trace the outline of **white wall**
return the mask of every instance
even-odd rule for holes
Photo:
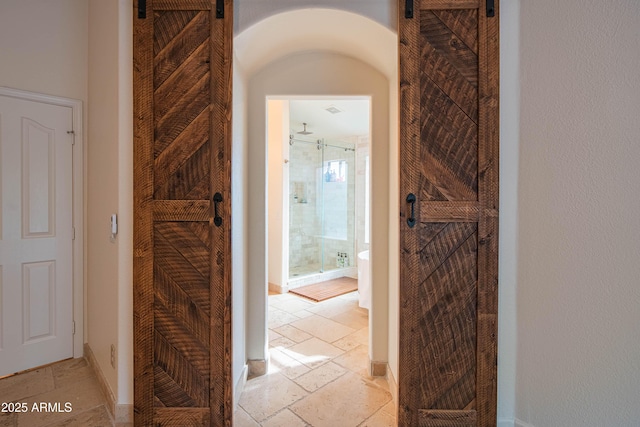
[[[399,157],[399,96],[398,73],[397,68],[389,80],[390,105],[389,136],[391,143],[389,149],[389,206],[388,210],[389,222],[389,230],[388,279],[389,286],[388,293],[388,326],[389,330],[388,359],[390,373],[396,385],[398,380],[399,346],[399,312],[400,246],[399,223],[400,202]]]
[[[86,103],[87,99],[88,23],[87,19],[88,7],[86,0],[58,0],[54,2],[43,0],[1,0],[0,5],[0,85],[8,87],[81,100]]]
[[[119,16],[118,39],[119,48],[118,57],[118,118],[119,122],[118,145],[119,166],[118,181],[118,225],[120,234],[118,252],[118,340],[117,353],[118,383],[117,402],[121,404],[133,404],[133,398],[133,235],[133,72],[133,67],[129,59],[133,57],[133,10],[129,0],[118,0],[118,12]]]
[[[88,179],[87,216],[88,240],[87,280],[88,342],[118,404],[132,404],[133,353],[132,320],[132,180],[133,173],[132,150],[132,15],[132,9],[128,1],[109,2],[90,0],[89,5],[89,58]],[[109,226],[111,213],[118,214],[119,232],[114,242],[110,240]],[[115,345],[117,354],[115,370],[110,363],[111,345]]]
[[[88,243],[87,266],[88,342],[105,377],[115,396],[117,396],[118,383],[117,370],[110,365],[110,345],[118,345],[118,305],[119,243],[120,235],[115,242],[110,242],[110,214],[119,212],[118,176],[119,172],[118,142],[119,138],[118,81],[118,11],[116,2],[89,1],[89,69],[88,141],[87,188],[87,239]]]
[[[391,29],[395,29],[397,25],[397,2],[393,0],[275,0],[266,1],[262,0],[235,0],[234,33],[238,34],[260,21],[281,13],[303,9],[316,9],[321,8],[345,11],[354,13]],[[340,34],[329,31],[325,35],[332,38],[341,36]],[[315,25],[315,23],[305,19],[301,25]],[[334,29],[340,26],[339,22],[335,22],[335,26],[328,27]],[[293,25],[298,25],[294,22],[289,23]]]
[[[246,353],[246,329],[247,303],[246,299],[247,277],[247,259],[248,237],[246,231],[248,227],[248,217],[247,210],[241,207],[247,206],[248,198],[248,183],[246,175],[248,158],[247,153],[248,137],[246,78],[245,74],[234,57],[233,78],[233,107],[232,122],[231,187],[232,261],[232,372],[234,388],[242,378],[247,358]]]
[[[289,114],[288,101],[282,100],[269,100],[267,108],[268,119],[267,124],[268,131],[266,144],[268,145],[268,177],[267,181],[268,191],[267,199],[268,211],[268,282],[280,286],[286,286],[289,271],[284,266],[285,259],[288,255],[288,237],[284,233],[289,229],[284,225],[289,223],[284,197],[288,197],[288,191],[285,191],[285,182],[288,189],[288,173],[285,180],[285,172],[289,169],[284,167],[283,161],[286,158],[284,152],[289,126]]]
[[[640,334],[640,228],[638,216],[640,209],[640,119],[640,48],[640,9],[636,0],[623,0],[604,3],[594,0],[520,2],[520,67],[521,94],[518,228],[517,417],[534,426],[636,426],[640,424]]]
[[[500,212],[499,225],[499,294],[498,317],[498,406],[497,410],[499,425],[502,420],[512,427],[515,413],[516,345],[517,340],[516,309],[516,302],[518,251],[517,243],[518,183],[520,82],[518,73],[520,53],[519,36],[519,10],[520,0],[501,1],[500,8],[500,176],[499,208]]]

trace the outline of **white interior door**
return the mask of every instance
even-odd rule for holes
[[[72,164],[73,136],[66,132],[72,130],[72,108],[2,96],[0,97],[0,376],[5,375],[68,358],[73,356],[73,272]]]

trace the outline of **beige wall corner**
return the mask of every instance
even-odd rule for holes
[[[107,409],[114,420],[116,424],[122,424],[133,423],[133,404],[117,404],[114,394],[105,377],[101,369],[89,344],[85,343],[84,350],[85,358],[94,372],[101,390],[107,401]]]

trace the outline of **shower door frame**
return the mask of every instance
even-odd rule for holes
[[[325,152],[328,148],[335,148],[342,149],[342,147],[331,145],[326,138],[321,138],[316,141],[305,141],[299,138],[295,138],[295,134],[290,134],[289,139],[289,148],[298,143],[313,145],[317,150],[321,151],[320,161],[313,164],[315,180],[311,185],[318,187],[318,179],[320,179],[320,191],[316,193],[315,202],[321,201],[321,212],[319,238],[319,261],[320,265],[318,269],[298,275],[292,276],[291,271],[290,256],[291,252],[290,247],[292,214],[291,189],[292,179],[290,171],[288,175],[288,191],[283,200],[286,205],[282,207],[289,212],[289,220],[287,224],[283,225],[287,232],[282,234],[289,236],[289,241],[287,258],[287,282],[295,277],[307,277],[316,274],[322,274],[332,272],[343,268],[356,267],[352,265],[345,267],[327,268],[326,245],[326,241],[330,238],[327,234],[326,229],[326,211],[325,196],[326,182],[324,179],[324,170],[326,161]],[[355,259],[357,250],[356,248],[357,232],[356,228],[357,224],[355,218],[352,227],[347,226],[347,242],[349,242],[349,230],[351,229],[352,237],[350,247],[351,263]],[[345,151],[349,150],[353,152],[353,157],[352,162],[354,186],[356,185],[357,161],[356,156],[357,144],[353,142],[354,148],[344,147]],[[290,166],[294,164],[291,158],[291,152],[290,148],[287,156],[284,154],[287,148],[284,144],[283,157],[288,157],[287,164]],[[354,188],[354,193],[351,201],[353,204],[354,218],[356,214],[356,205],[355,195],[356,191]],[[349,204],[349,190],[347,186],[347,204]],[[322,175],[319,178],[317,174],[318,166]],[[349,165],[347,162],[347,176],[350,172]],[[305,193],[309,194],[308,189]],[[316,205],[316,213],[318,208]],[[347,214],[347,222],[349,217]]]

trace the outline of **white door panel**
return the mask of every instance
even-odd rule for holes
[[[72,203],[72,136],[66,133],[72,129],[72,108],[7,97],[0,97],[0,376],[64,359],[73,356],[73,273],[72,242],[73,232]]]

